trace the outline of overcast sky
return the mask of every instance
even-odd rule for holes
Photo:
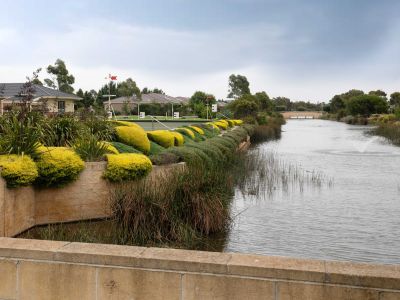
[[[396,0],[172,0],[132,0],[120,1],[70,0],[66,1],[26,0],[2,0],[0,23],[0,82],[22,82],[34,69],[54,63],[57,58],[63,59],[71,73],[76,77],[75,89],[99,89],[108,73],[116,74],[121,81],[131,76],[141,87],[159,87],[172,96],[190,96],[196,89],[215,94],[219,98],[226,98],[229,74],[241,73],[249,79],[252,92],[265,90],[271,97],[286,96],[294,100],[327,101],[335,94],[354,88],[366,90],[382,89],[390,93],[400,88],[400,1]]]

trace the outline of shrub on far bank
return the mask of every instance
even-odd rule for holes
[[[134,180],[140,179],[146,176],[152,169],[152,164],[149,158],[143,154],[126,153],[122,154],[110,154],[106,155],[108,163],[107,162],[107,167],[104,173],[104,177],[109,180],[113,182],[129,181]]]
[[[38,176],[38,171],[36,165],[32,159],[27,155],[20,156],[20,155],[11,154],[9,155],[0,155],[0,160],[1,176],[5,179],[7,183],[7,187],[12,188],[22,186],[26,186],[31,184],[35,181]]]
[[[397,122],[383,123],[379,124],[379,126],[373,129],[371,133],[384,137],[389,140],[389,141],[395,145],[400,146],[400,123],[398,120]]]
[[[254,128],[254,132],[251,136],[251,142],[253,143],[257,143],[264,142],[270,140],[279,138],[281,134],[281,126],[277,124],[271,124],[267,125],[259,125]]]
[[[37,161],[37,165],[39,176],[36,181],[37,185],[48,187],[63,186],[77,179],[80,173],[84,168],[84,163],[82,160],[72,149],[64,147],[39,147],[39,157]]]

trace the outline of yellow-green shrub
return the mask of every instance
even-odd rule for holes
[[[112,154],[119,154],[119,152],[116,147],[115,147],[109,142],[106,141],[102,141],[98,143],[101,145],[105,145],[104,146],[106,149],[107,153]]]
[[[25,186],[31,184],[35,181],[38,176],[38,173],[36,165],[32,159],[27,155],[20,156],[13,154],[8,155],[0,155],[0,161],[1,175],[6,181],[8,187],[12,187]]]
[[[182,134],[178,132],[174,131],[170,131],[172,132],[170,133],[174,135],[174,145],[177,146],[182,146],[184,143],[184,138]]]
[[[220,128],[216,125],[211,122],[209,122],[205,124],[211,127],[211,129],[218,131],[219,132],[220,132]]]
[[[147,132],[147,135],[150,140],[160,145],[165,148],[168,148],[174,146],[175,142],[175,138],[173,134],[169,131],[165,130],[154,130],[156,131],[151,131]]]
[[[152,164],[149,158],[143,154],[129,153],[124,153],[122,154],[108,154],[106,155],[108,162],[107,167],[104,173],[104,177],[111,181],[116,182],[132,180],[139,179],[145,177],[152,169]]]
[[[117,125],[120,126],[137,127],[142,128],[141,126],[136,123],[132,122],[124,121],[118,121],[115,120],[111,121],[112,123]]]
[[[187,128],[176,128],[175,131],[180,132],[189,136],[190,138],[195,139],[195,135],[192,130],[191,130]]]
[[[222,122],[225,123],[229,128],[231,125],[232,124],[227,121],[229,120],[222,119],[220,120],[218,121],[220,122]]]
[[[226,120],[228,123],[230,127],[234,127],[236,125],[234,121],[232,120]]]
[[[62,186],[73,181],[78,178],[79,174],[84,168],[84,163],[80,157],[71,149],[66,147],[39,147],[39,157],[37,163],[37,165],[39,176],[36,181],[39,185],[46,186]]]
[[[196,126],[189,126],[189,128],[193,130],[202,135],[204,135],[204,131],[200,128]]]
[[[221,129],[227,130],[228,126],[227,122],[217,121],[212,123],[217,126]]]
[[[119,141],[125,144],[132,146],[146,154],[148,154],[150,150],[150,142],[145,131],[138,125],[136,126],[118,126],[115,128],[117,136]]]
[[[236,126],[240,126],[244,123],[242,122],[244,121],[240,120],[236,119],[238,120],[232,120]]]

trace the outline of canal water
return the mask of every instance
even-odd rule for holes
[[[284,191],[278,188],[275,192],[262,198],[243,194],[237,189],[232,207],[233,224],[224,246],[224,251],[320,259],[383,263],[400,263],[400,147],[392,146],[382,138],[368,135],[369,128],[322,120],[290,120],[283,127],[283,132],[280,140],[259,145],[258,151],[277,154],[280,159],[307,172],[321,172],[326,179],[332,180],[333,184],[325,184],[317,186],[307,185],[301,190],[295,188]]]

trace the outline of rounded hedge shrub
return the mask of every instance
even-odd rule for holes
[[[5,179],[7,183],[7,187],[14,188],[12,187],[25,186],[31,184],[35,181],[38,176],[38,172],[37,167],[33,160],[27,155],[20,156],[20,155],[11,154],[9,155],[0,155],[0,160],[1,176]]]
[[[193,131],[187,128],[177,128],[174,130],[182,134],[191,138],[191,139],[195,139],[195,135]]]
[[[228,124],[225,122],[219,121],[214,122],[212,123],[217,126],[221,129],[226,130],[228,129]]]
[[[175,142],[175,138],[173,134],[170,131],[166,130],[153,130],[155,131],[151,131],[147,132],[147,135],[150,140],[160,145],[165,148],[173,147]]]
[[[210,126],[206,125],[202,125],[202,127],[201,127],[204,133],[204,137],[209,138],[211,138],[217,136],[219,133],[219,131],[213,130]]]
[[[80,173],[84,168],[84,163],[77,153],[66,147],[39,147],[39,157],[37,163],[37,165],[39,176],[36,181],[38,185],[50,187],[58,186],[62,186],[77,179]]]
[[[195,126],[189,126],[189,128],[202,135],[204,135],[204,131],[199,127]]]
[[[145,154],[148,154],[150,150],[150,142],[145,131],[139,125],[135,125],[133,126],[118,126],[115,128],[118,140],[123,143],[131,146],[139,150]]]
[[[210,130],[214,131],[218,133],[220,133],[220,128],[216,125],[210,122],[206,123],[205,125],[209,126]]]
[[[243,121],[241,120],[233,120],[234,124],[237,126],[241,126],[243,123]]]
[[[114,154],[119,154],[119,152],[117,148],[111,143],[106,141],[102,141],[98,143],[102,146],[104,145],[105,149],[106,149],[107,153]]]
[[[177,146],[182,146],[184,144],[185,140],[182,134],[178,132],[174,131],[171,131],[171,135],[172,133],[174,137],[174,145]]]
[[[232,120],[228,120],[230,119],[226,120],[228,123],[229,127],[233,127],[237,124]]]
[[[128,153],[122,154],[110,154],[106,155],[108,162],[107,167],[104,173],[104,177],[113,182],[117,182],[134,180],[142,178],[149,174],[152,169],[152,163],[148,157],[142,154]]]
[[[136,123],[132,122],[124,121],[117,121],[113,120],[115,121],[110,121],[114,124],[118,126],[124,126],[133,127],[137,127],[142,128],[141,126]]]
[[[223,122],[224,123],[229,127],[231,126],[229,122],[227,121],[229,120],[224,119],[220,119],[219,122]]]

